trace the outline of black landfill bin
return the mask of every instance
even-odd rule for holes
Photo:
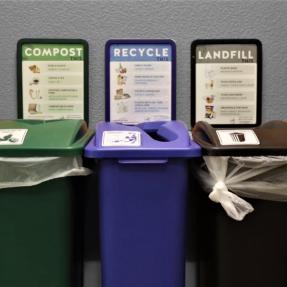
[[[251,145],[242,145],[240,141],[235,145],[222,145],[217,130],[206,123],[200,122],[194,127],[193,134],[194,140],[201,145],[204,159],[220,157],[232,162],[233,158],[239,157],[240,164],[253,159],[259,159],[263,156],[268,155],[266,160],[282,160],[277,167],[268,169],[259,176],[251,178],[250,173],[254,172],[254,167],[244,170],[240,175],[244,174],[247,179],[243,184],[233,186],[235,191],[255,209],[243,219],[237,221],[227,216],[222,207],[209,200],[205,192],[200,192],[199,196],[198,221],[198,233],[199,287],[268,287],[272,286],[281,287],[287,287],[287,230],[284,223],[287,219],[287,192],[286,183],[277,182],[278,174],[284,179],[284,173],[286,176],[287,134],[287,123],[282,121],[273,121],[253,130],[259,140],[259,144]],[[251,189],[255,178],[258,182],[262,181],[269,189],[268,193],[264,194],[265,188]],[[229,164],[227,168],[227,174],[231,176],[232,168]],[[234,132],[230,131],[230,136],[238,142],[238,135],[234,138]],[[276,194],[279,184],[281,188],[281,193]],[[274,185],[274,194],[271,192]],[[237,191],[236,186],[241,186]],[[263,160],[261,164],[266,165]],[[205,179],[200,183],[204,184]]]

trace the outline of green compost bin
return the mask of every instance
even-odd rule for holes
[[[83,177],[66,177],[49,180],[37,185],[26,187],[22,186],[0,189],[0,286],[11,287],[68,287],[81,285],[82,278],[81,213],[82,183]],[[88,129],[85,122],[81,120],[55,120],[51,121],[7,120],[0,120],[0,158],[2,158],[2,166],[0,172],[5,172],[5,160],[14,157],[20,158],[35,157],[70,157],[81,156],[84,146],[92,135],[92,131]],[[21,145],[21,135],[13,138],[14,130],[27,131],[24,140]],[[28,165],[25,172],[31,176]],[[12,130],[11,134],[7,133]]]

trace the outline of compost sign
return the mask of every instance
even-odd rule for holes
[[[61,118],[66,119],[84,119],[85,109],[85,63],[86,51],[84,43],[37,43],[30,42],[21,44],[20,53],[21,61],[20,65],[21,73],[20,77],[21,89],[21,111],[24,119],[57,119]]]

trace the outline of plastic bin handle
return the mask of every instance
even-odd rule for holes
[[[94,135],[94,131],[90,129],[86,129],[84,135],[79,139],[72,144],[72,148],[74,149],[78,149],[82,150],[85,145],[90,138]]]
[[[122,164],[166,164],[168,163],[168,159],[126,159],[124,160],[122,159],[117,161],[119,162],[117,163]]]
[[[197,123],[192,131],[192,135],[194,140],[203,147],[205,148],[206,147],[220,146],[220,144],[216,131],[210,124],[206,122],[201,121]]]

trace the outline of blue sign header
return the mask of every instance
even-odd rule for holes
[[[110,47],[110,61],[172,61],[172,46],[168,44],[112,44]]]

